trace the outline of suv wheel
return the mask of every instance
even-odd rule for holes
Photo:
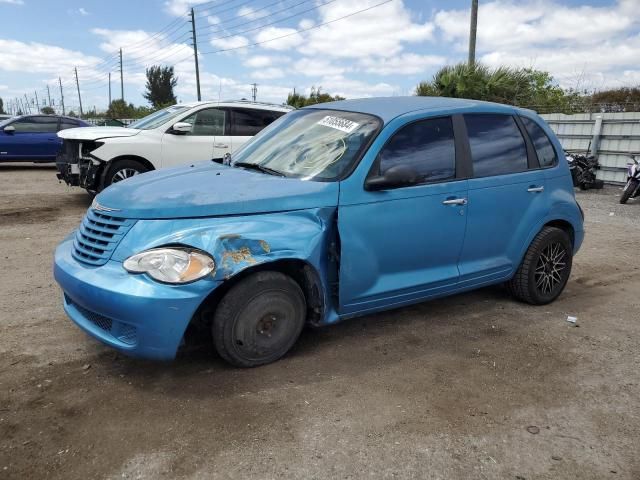
[[[148,168],[138,161],[130,159],[114,161],[108,168],[106,172],[102,183],[101,190],[102,190],[114,183],[125,180],[141,173],[148,171]]]
[[[304,325],[306,316],[306,304],[304,295],[298,284],[291,278],[279,272],[265,271],[251,275],[230,289],[220,302],[214,316],[212,330],[215,347],[220,356],[234,366],[243,367],[253,367],[273,362],[285,355],[298,339]]]
[[[571,272],[573,248],[568,234],[559,228],[549,227],[544,227],[534,239],[526,253],[522,262],[513,278],[507,283],[507,287],[512,294],[520,300],[535,305],[543,305],[551,302],[559,296],[565,287]]]

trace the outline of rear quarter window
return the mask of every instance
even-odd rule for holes
[[[520,117],[530,138],[536,152],[540,166],[545,167],[553,166],[557,160],[557,156],[555,150],[551,141],[544,131],[534,120],[524,117]]]

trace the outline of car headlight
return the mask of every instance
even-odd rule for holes
[[[179,284],[188,283],[202,278],[215,270],[215,261],[207,254],[198,250],[176,247],[151,249],[134,255],[125,260],[123,266],[129,273],[145,273],[154,279],[164,283]]]

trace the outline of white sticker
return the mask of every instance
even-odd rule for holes
[[[358,123],[342,118],[334,116],[325,116],[322,120],[317,123],[320,125],[332,128],[348,133],[350,133],[360,126]]]

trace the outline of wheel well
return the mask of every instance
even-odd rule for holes
[[[572,245],[575,249],[575,234],[573,226],[568,222],[564,220],[554,220],[545,224],[545,226],[553,227],[558,228],[564,231],[569,235]]]
[[[288,259],[269,262],[245,269],[224,282],[217,288],[203,301],[191,322],[194,327],[209,329],[212,318],[219,302],[231,288],[253,274],[260,271],[276,271],[284,274],[295,280],[303,291],[307,305],[307,322],[314,325],[322,321],[325,310],[323,288],[320,278],[314,267],[302,260]]]
[[[109,160],[108,164],[110,165],[121,160],[134,160],[139,162],[145,166],[149,170],[155,170],[155,168],[151,162],[144,158],[139,156],[133,155],[124,155],[122,156],[114,157],[113,159]]]

